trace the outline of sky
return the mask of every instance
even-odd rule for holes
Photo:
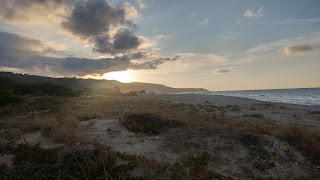
[[[144,82],[162,84],[173,87],[205,88],[211,90],[275,89],[284,88],[295,88],[320,87],[320,0],[208,0],[56,0],[0,0],[0,71],[6,71],[56,77],[72,77],[117,80],[123,82]]]

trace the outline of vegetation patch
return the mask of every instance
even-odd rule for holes
[[[0,148],[3,154],[11,153],[15,155],[13,165],[9,169],[6,165],[0,166],[0,179],[86,179],[160,179],[209,179],[232,179],[217,173],[206,170],[206,167],[209,158],[208,153],[204,152],[194,154],[190,153],[186,155],[183,162],[172,164],[162,164],[143,156],[134,156],[116,152],[105,146],[97,144],[92,144],[82,148],[76,147],[49,149],[43,149],[38,146],[32,146],[22,145],[18,147],[12,147],[6,146]],[[132,173],[136,169],[141,169],[141,173],[137,175]],[[126,163],[118,163],[120,159]]]
[[[123,173],[121,169],[113,167],[116,161],[116,154],[108,148],[96,145],[93,149],[88,148],[54,149],[43,149],[38,146],[31,147],[23,145],[14,151],[16,151],[16,155],[13,166],[10,170],[5,167],[0,168],[0,179],[58,179],[62,178],[71,179],[118,179]]]
[[[121,117],[120,120],[121,124],[129,130],[133,132],[140,132],[151,135],[156,134],[158,134],[165,129],[169,128],[180,127],[184,125],[184,123],[174,120],[170,120],[163,117],[158,114],[148,113],[129,112],[125,112]]]
[[[310,114],[320,114],[320,111],[309,111]]]
[[[252,134],[242,134],[240,137],[240,139],[241,143],[247,147],[256,146],[260,146],[261,141],[259,136]]]
[[[262,146],[261,139],[258,135],[252,134],[244,134],[240,136],[240,140],[242,144],[248,148],[249,154],[248,152],[249,155],[253,161],[253,167],[259,169],[260,171],[264,171],[271,168],[275,166],[274,162],[272,161],[270,161],[270,157],[269,153],[265,150],[264,150]],[[271,157],[275,154],[274,153],[270,155],[272,156]]]
[[[277,135],[280,140],[288,142],[291,146],[295,147],[312,162],[319,167],[320,163],[320,136],[319,131],[315,132],[301,128],[299,128],[294,126],[283,130],[282,132]]]
[[[265,119],[264,115],[260,113],[255,113],[253,114],[245,114],[242,116],[246,117],[250,117],[262,119]]]
[[[22,97],[18,96],[11,91],[7,90],[1,90],[0,88],[0,107],[3,106],[7,105],[8,104],[15,103],[19,103],[23,101]]]

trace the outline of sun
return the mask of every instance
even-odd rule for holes
[[[119,81],[125,83],[131,82],[132,78],[129,72],[127,71],[115,71],[113,72],[105,73],[103,76],[104,79],[110,80],[114,80]]]

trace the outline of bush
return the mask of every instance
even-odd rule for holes
[[[167,128],[178,127],[183,125],[183,123],[178,121],[166,119],[157,114],[147,113],[127,112],[125,112],[120,119],[121,124],[129,130],[133,132],[141,132],[147,134],[158,134],[163,130]]]
[[[134,91],[130,91],[130,92],[123,94],[126,96],[138,96],[139,95],[138,92]]]
[[[256,113],[254,114],[245,114],[242,116],[246,117],[250,117],[262,119],[266,119],[265,118],[261,113]]]
[[[23,99],[15,94],[11,91],[5,90],[0,90],[0,106],[2,106],[12,103],[17,103],[22,102]]]

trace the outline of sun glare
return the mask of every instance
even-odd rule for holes
[[[114,80],[119,81],[125,83],[131,82],[132,78],[129,72],[127,71],[115,71],[113,72],[105,73],[103,76],[104,79],[110,80]]]

